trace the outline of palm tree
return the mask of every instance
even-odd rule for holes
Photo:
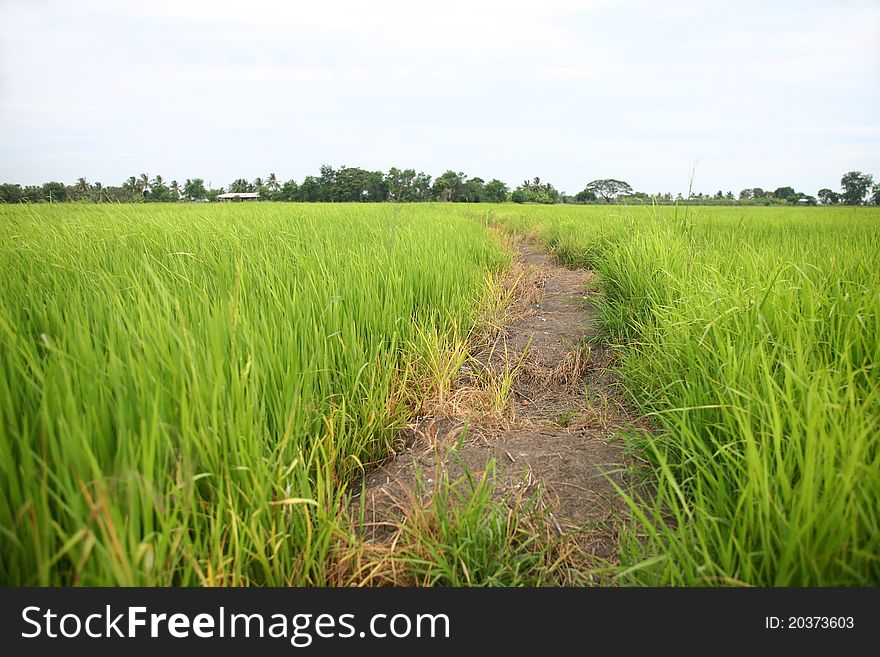
[[[240,193],[249,192],[253,190],[252,186],[248,182],[246,179],[240,178],[232,182],[229,186],[229,192],[234,193]]]
[[[139,191],[144,192],[149,189],[150,185],[150,180],[148,174],[142,173],[139,178]]]
[[[178,181],[172,180],[169,186],[169,189],[173,195],[176,201],[180,199],[181,190]]]
[[[85,177],[80,177],[77,181],[75,187],[78,198],[89,194],[91,187]]]
[[[132,176],[122,183],[122,188],[128,198],[133,197],[139,190],[137,177]]]
[[[266,181],[266,187],[272,191],[277,191],[280,186],[275,173],[270,173]]]
[[[257,190],[258,190],[265,185],[264,184],[262,178],[258,177],[254,180],[253,185],[253,187]]]
[[[152,183],[153,188],[154,187],[163,187],[164,185],[164,180],[162,176],[157,174],[154,179]]]

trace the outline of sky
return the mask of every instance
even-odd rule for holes
[[[596,178],[618,178],[645,192],[686,192],[693,171],[695,192],[788,186],[813,194],[822,187],[838,188],[842,173],[858,169],[880,178],[880,0],[799,1],[491,0],[248,1],[212,0],[0,0],[0,181],[35,184],[54,179],[70,183],[81,177],[110,186],[143,172],[170,180],[200,177],[217,187],[275,172],[281,181],[317,173],[321,163],[374,169],[415,168],[436,176],[449,169],[514,185],[535,175],[572,194]]]

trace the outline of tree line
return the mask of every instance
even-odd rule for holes
[[[625,181],[610,178],[593,180],[575,195],[569,195],[537,177],[524,181],[513,189],[498,179],[486,180],[450,170],[435,178],[421,171],[392,167],[387,173],[354,167],[322,165],[317,176],[307,176],[300,182],[291,179],[283,182],[272,172],[265,178],[233,180],[227,187],[213,188],[201,178],[186,179],[182,184],[176,180],[167,181],[161,175],[151,176],[145,173],[130,177],[117,186],[107,186],[81,178],[71,185],[53,181],[38,185],[0,184],[0,203],[84,202],[182,202],[215,201],[223,193],[257,193],[260,200],[298,202],[459,202],[467,203],[502,202],[551,204],[562,203],[630,203],[763,204],[880,205],[880,183],[875,183],[872,175],[852,170],[841,177],[839,192],[823,187],[814,197],[787,186],[768,191],[758,187],[743,189],[736,197],[731,191],[712,194],[694,193],[683,194],[637,192]]]

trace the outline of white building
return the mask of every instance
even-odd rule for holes
[[[217,196],[217,201],[255,201],[259,200],[260,196],[259,192],[243,192],[245,193],[228,192]]]

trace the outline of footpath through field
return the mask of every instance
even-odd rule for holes
[[[391,514],[429,494],[437,471],[480,476],[492,459],[496,465],[496,495],[501,498],[541,488],[548,515],[559,534],[577,532],[581,545],[590,555],[615,563],[619,522],[627,510],[611,482],[628,487],[630,467],[618,432],[639,422],[618,399],[608,367],[610,354],[597,339],[595,275],[590,271],[565,269],[532,244],[518,244],[509,284],[515,287],[503,329],[462,367],[449,401],[416,419],[407,432],[407,446],[395,459],[366,476],[364,506],[368,525],[381,528]]]

